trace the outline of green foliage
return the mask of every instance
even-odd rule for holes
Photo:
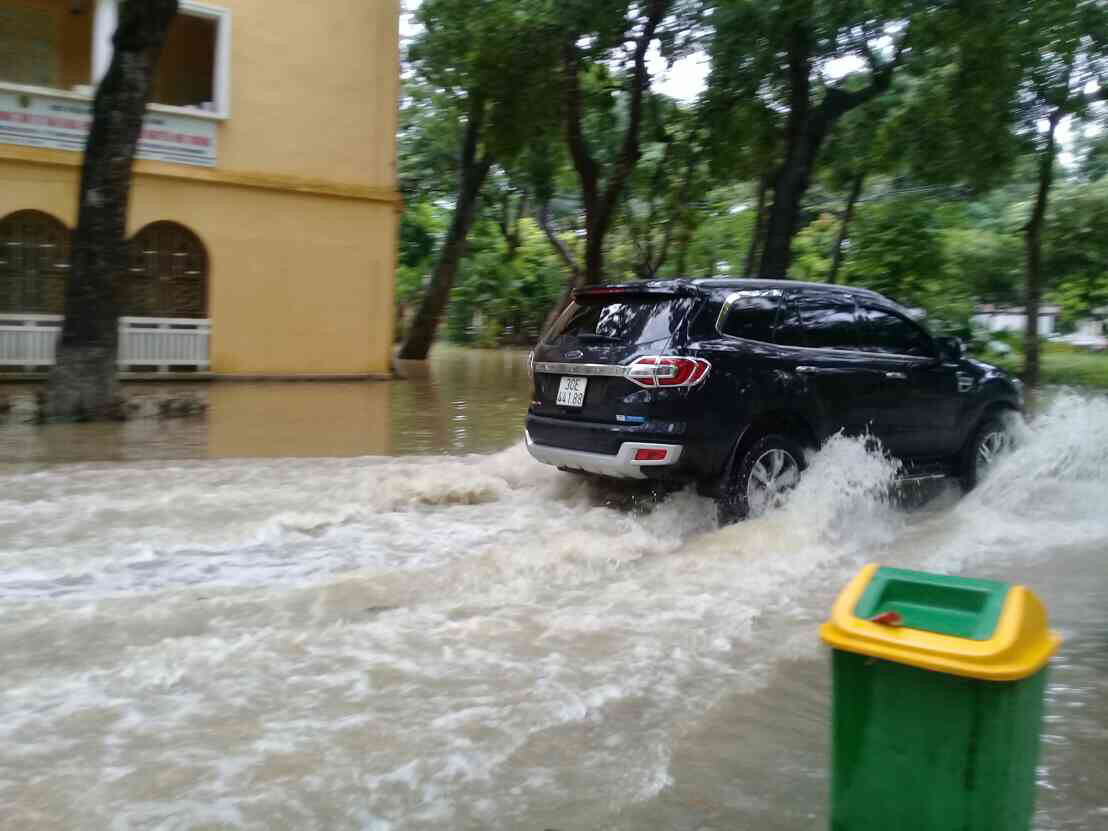
[[[431,268],[437,237],[442,233],[442,223],[429,202],[408,204],[399,222],[396,282],[396,302],[401,305],[407,305],[415,302],[423,288],[423,283]]]
[[[942,229],[942,243],[947,271],[952,279],[965,285],[979,302],[1010,304],[1021,303],[1024,256],[1022,237],[1016,232],[1003,233],[978,227],[957,226]]]
[[[1091,0],[848,0],[675,0],[655,40],[667,60],[701,47],[713,58],[708,91],[691,107],[648,92],[644,99],[641,155],[620,200],[605,253],[608,277],[741,275],[752,235],[755,184],[781,163],[789,105],[788,40],[799,26],[811,32],[810,105],[867,87],[903,34],[905,50],[889,90],[838,119],[815,160],[801,228],[793,239],[792,277],[825,280],[847,193],[857,173],[866,173],[865,186],[850,233],[840,280],[876,288],[908,305],[926,308],[933,327],[963,333],[974,302],[1022,303],[1025,261],[1023,230],[1032,214],[1043,145],[1040,121],[1055,107],[1075,116],[1074,132],[1099,113],[1089,100],[1092,76],[1106,77],[1107,7]],[[536,223],[540,205],[576,258],[581,259],[580,231],[586,226],[578,178],[566,153],[562,48],[570,41],[579,51],[585,138],[603,181],[614,173],[628,119],[628,65],[644,5],[615,0],[423,0],[417,14],[425,29],[413,42],[402,104],[398,175],[409,204],[401,222],[396,300],[410,308],[428,277],[457,190],[460,139],[475,102],[486,109],[479,156],[495,157],[452,294],[447,326],[452,339],[488,345],[532,338],[565,284],[567,269]],[[1077,168],[1059,165],[1043,236],[1045,299],[1063,305],[1063,320],[1076,321],[1108,300],[1108,139],[1095,135],[1074,148]],[[529,204],[514,244],[502,227],[505,199],[520,201]],[[843,58],[861,60],[853,75],[839,76],[833,70]]]
[[[876,290],[907,306],[925,309],[932,330],[968,334],[973,303],[972,291],[959,273],[952,274],[945,261],[942,232],[942,221],[945,215],[936,203],[909,198],[901,198],[860,206],[850,241],[850,255],[846,263],[846,282]]]
[[[407,200],[442,198],[453,198],[458,185],[458,164],[463,125],[461,119],[463,100],[416,78],[408,78],[403,83],[398,122],[397,145],[397,175],[399,188]]]
[[[536,339],[545,316],[560,294],[564,281],[564,272],[534,220],[525,219],[520,222],[520,242],[512,259],[507,259],[507,244],[494,222],[484,222],[475,227],[470,240],[470,249],[452,292],[447,322],[447,336],[454,342],[490,348],[505,343],[531,343]]]
[[[684,276],[699,277],[726,276],[743,276],[743,265],[752,234],[754,220],[753,199],[748,186],[721,187],[708,192],[703,198],[702,204],[703,217],[696,226],[688,243]]]
[[[549,4],[538,0],[526,4],[511,0],[422,0],[415,16],[424,29],[412,42],[408,57],[420,80],[441,93],[442,103],[451,98],[458,112],[473,112],[476,105],[487,108],[484,141],[485,148],[496,159],[510,159],[520,152],[537,125],[553,125],[557,115],[556,67],[559,56],[557,44],[546,35],[549,22],[543,15]]]
[[[966,183],[980,193],[1004,181],[1024,146],[1021,136],[1011,128],[1015,116],[1011,99],[1016,93],[1021,78],[1018,65],[988,59],[985,43],[1005,36],[987,19],[966,24],[962,49],[950,45],[931,58],[937,64],[901,83],[899,96],[882,128],[881,143],[917,181],[932,184]]]
[[[1089,181],[1097,181],[1108,176],[1108,133],[1103,133],[1091,140],[1086,139],[1086,145],[1081,164],[1082,175]]]
[[[1041,341],[1041,381],[1045,384],[1089,387],[1108,390],[1108,353],[1094,353],[1064,344]],[[985,354],[984,359],[1018,375],[1023,363],[1022,338],[1012,338],[1010,342],[1014,349],[1006,355]]]
[[[613,248],[607,259],[609,273],[624,273],[646,279],[658,276],[682,276],[688,267],[689,248],[696,229],[716,207],[707,196],[713,182],[707,162],[706,136],[699,115],[660,94],[646,98],[646,122],[644,126],[642,156],[628,180],[623,196],[622,234],[616,233]]]
[[[1063,321],[1072,322],[1088,316],[1090,310],[1108,305],[1108,180],[1062,189],[1054,199],[1045,234],[1044,268],[1054,287],[1050,298],[1061,304]]]
[[[833,247],[838,236],[840,223],[836,218],[824,212],[798,233],[793,242],[792,276],[798,279],[810,281],[824,281],[830,270]]]

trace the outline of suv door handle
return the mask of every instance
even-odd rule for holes
[[[887,379],[904,380],[908,379],[906,373],[897,371],[888,371],[883,374]]]

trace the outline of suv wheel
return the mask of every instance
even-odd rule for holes
[[[783,435],[771,434],[760,439],[747,449],[729,481],[725,482],[717,506],[720,525],[726,525],[743,519],[756,517],[783,504],[788,494],[797,484],[805,465],[803,452],[797,443]]]
[[[960,477],[963,488],[968,492],[981,482],[998,458],[1010,450],[1013,444],[1013,435],[1000,418],[988,418],[978,429],[964,451],[961,463]]]

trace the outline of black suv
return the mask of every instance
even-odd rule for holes
[[[682,279],[594,287],[581,290],[530,355],[534,391],[526,421],[526,445],[536,459],[563,469],[609,477],[694,482],[719,501],[721,522],[747,517],[780,502],[804,469],[804,448],[815,448],[836,432],[870,436],[901,461],[905,478],[957,475],[969,489],[992,459],[1010,443],[1004,414],[1022,409],[1022,385],[999,369],[964,357],[958,339],[931,336],[904,308],[873,291],[833,285],[754,279]]]

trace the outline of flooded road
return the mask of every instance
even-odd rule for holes
[[[249,457],[307,457],[476,453],[502,449],[518,439],[529,396],[525,350],[470,350],[440,346],[430,365],[403,361],[404,382],[132,383],[124,385],[126,397],[148,415],[122,424],[36,426],[30,423],[33,387],[0,383],[0,463],[31,462],[127,461]],[[159,419],[159,404],[169,399],[197,401],[207,408],[204,417]]]
[[[436,363],[429,378],[397,385],[279,385],[286,415],[260,419],[254,404],[221,410],[213,384],[207,420],[122,425],[111,435],[76,425],[45,439],[16,423],[0,431],[0,829],[73,829],[812,829],[826,826],[828,666],[816,632],[838,590],[866,561],[1025,582],[1042,596],[1065,642],[1052,667],[1036,829],[1108,828],[1108,401],[1061,396],[983,486],[963,500],[946,491],[912,510],[889,503],[890,465],[851,440],[834,440],[819,455],[789,505],[758,520],[716,531],[712,503],[687,492],[629,507],[586,482],[532,462],[516,439],[528,389],[520,360],[458,353]],[[450,387],[466,371],[487,373],[483,381]],[[321,404],[349,394],[338,413]]]

